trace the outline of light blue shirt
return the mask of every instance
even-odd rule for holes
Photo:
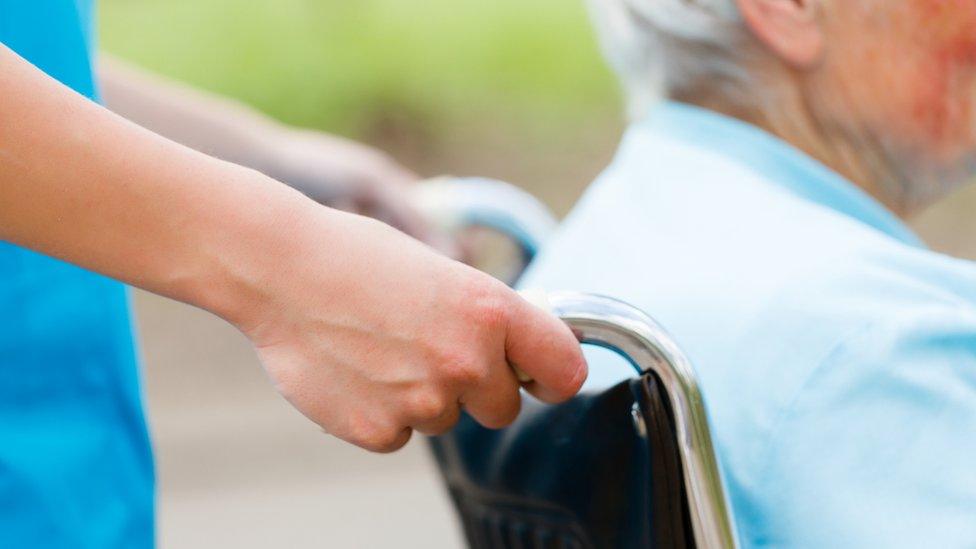
[[[629,130],[613,163],[595,182],[524,278],[523,286],[596,292],[620,298],[650,313],[668,329],[688,353],[699,374],[743,547],[811,548],[972,547],[976,542],[976,265],[929,251],[891,212],[849,182],[787,144],[747,124],[689,106],[665,104]],[[591,355],[591,386],[612,383],[627,369],[604,353]]]
[[[37,549],[140,548],[153,546],[154,475],[150,446],[143,413],[140,384],[126,289],[122,284],[49,257],[0,241],[0,547]],[[97,97],[90,59],[92,40],[92,0],[0,0],[0,42],[51,76],[89,98]]]

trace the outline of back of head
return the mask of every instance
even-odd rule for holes
[[[741,19],[734,0],[587,0],[605,56],[618,73],[625,88],[631,116],[639,117],[655,102],[664,96],[678,98],[699,94],[703,88],[711,89],[729,99],[747,100],[749,96],[749,73],[743,68],[744,44],[748,35],[742,31]]]

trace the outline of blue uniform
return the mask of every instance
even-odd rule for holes
[[[681,104],[664,104],[629,130],[614,162],[591,187],[524,279],[524,286],[597,292],[625,299],[657,318],[687,351],[700,376],[743,547],[858,548],[972,547],[976,541],[976,265],[929,251],[894,215],[851,183],[780,140],[742,122]],[[591,354],[591,386],[610,383],[626,368],[603,353]]]
[[[0,547],[65,548],[147,547],[153,544],[153,468],[142,405],[126,288],[120,283],[0,241]],[[45,72],[84,95],[95,99],[90,57],[92,45],[92,9],[91,0],[0,0],[0,41]]]

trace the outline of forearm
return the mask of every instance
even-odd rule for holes
[[[332,204],[335,200],[369,195],[375,187],[393,188],[407,181],[413,181],[415,176],[383,153],[339,137],[312,131],[303,131],[283,125],[247,106],[230,99],[210,94],[148,72],[106,55],[101,56],[99,73],[105,105],[119,115],[174,141],[212,156],[252,168],[291,186],[320,202]],[[417,222],[404,212],[396,211],[393,221],[402,229],[415,229],[410,233],[417,237]],[[395,210],[403,210],[403,205],[387,205]]]
[[[236,322],[240,303],[254,302],[263,276],[272,276],[268,269],[255,264],[262,259],[254,248],[289,253],[289,224],[301,224],[304,217],[321,208],[290,189],[255,172],[194,152],[126,121],[67,89],[0,45],[0,151],[0,238],[71,262],[161,294],[204,307]]]
[[[279,164],[274,146],[280,134],[288,130],[272,119],[240,103],[200,91],[140,69],[103,53],[99,59],[99,75],[104,105],[121,116],[172,140],[207,154],[275,176]]]
[[[564,400],[579,389],[587,372],[575,338],[561,321],[529,305],[498,281],[444,257],[384,224],[325,208],[260,173],[200,154],[132,124],[73,93],[0,45],[0,238],[49,254],[161,294],[208,309],[236,325],[254,345],[277,389],[300,411],[334,435],[373,450],[391,451],[405,444],[413,429],[435,435],[455,424],[461,407],[491,428],[512,422],[522,402],[512,363],[534,379],[525,388],[546,401]]]

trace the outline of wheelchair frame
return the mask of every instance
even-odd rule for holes
[[[721,472],[712,440],[706,408],[693,367],[672,337],[651,317],[633,306],[609,297],[571,292],[558,292],[547,295],[553,312],[569,325],[581,343],[606,348],[625,358],[640,375],[652,371],[660,380],[673,412],[682,472],[694,541],[699,548],[737,548],[738,540]],[[549,210],[530,194],[504,182],[482,179],[440,179],[423,184],[418,193],[418,205],[428,218],[438,223],[443,230],[456,231],[473,226],[487,227],[506,235],[521,247],[526,265],[555,228],[556,222]],[[632,419],[646,439],[643,416],[634,409]]]
[[[683,474],[694,537],[699,547],[716,548],[737,548],[737,538],[710,432],[706,410],[697,379],[690,362],[667,332],[647,314],[625,303],[608,297],[581,293],[560,292],[550,294],[549,299],[553,312],[569,325],[581,343],[606,348],[622,356],[641,374],[651,371],[660,379],[673,410]]]

